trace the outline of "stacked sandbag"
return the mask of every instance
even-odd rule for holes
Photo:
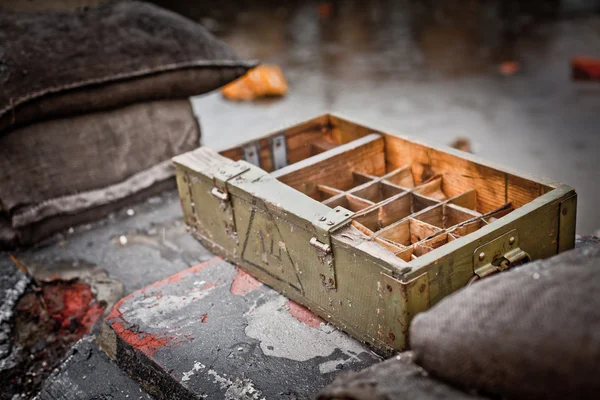
[[[476,388],[484,392],[510,399],[597,399],[600,392],[600,380],[597,375],[600,370],[600,245],[595,245],[573,250],[546,260],[537,261],[479,281],[443,300],[431,309],[416,316],[410,328],[410,345],[415,355],[415,361],[432,375],[460,387],[469,389]]]
[[[369,367],[359,372],[350,372],[341,374],[329,385],[320,392],[318,398],[320,400],[335,400],[339,399],[350,400],[441,400],[445,399],[460,400],[480,400],[484,398],[463,392],[456,388],[430,377],[424,369],[414,363],[412,352],[406,352],[393,357],[386,361]]]
[[[58,231],[80,223],[100,218],[109,212],[173,184],[170,158],[199,146],[200,129],[188,98],[216,89],[244,74],[255,63],[240,60],[232,51],[195,22],[147,3],[128,1],[111,3],[64,12],[24,12],[0,11],[0,161],[0,248],[30,245]]]

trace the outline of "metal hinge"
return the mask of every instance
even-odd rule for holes
[[[316,233],[308,242],[317,249],[319,261],[319,274],[322,284],[328,289],[336,289],[337,285],[336,279],[335,266],[331,241],[330,236],[334,231],[350,223],[354,213],[342,207],[338,206],[316,219],[313,223]]]
[[[253,143],[249,144],[243,148],[244,154],[244,160],[256,166],[260,167],[260,148],[258,144],[259,143]]]
[[[530,255],[526,252],[519,248],[519,238],[517,230],[513,230],[477,248],[474,253],[474,272],[476,276],[472,280],[480,279],[497,272],[505,270],[521,262],[531,260]]]
[[[285,134],[281,134],[274,137],[270,140],[271,144],[271,148],[273,161],[273,169],[276,170],[280,169],[288,165],[287,154],[286,139]]]

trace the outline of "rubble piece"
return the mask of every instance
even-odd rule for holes
[[[106,302],[97,300],[91,287],[77,278],[67,281],[59,279],[47,282],[41,282],[39,289],[22,292],[13,308],[14,314],[7,323],[9,328],[1,333],[7,336],[1,341],[4,349],[0,362],[0,386],[7,395],[24,396],[29,397],[37,393],[45,379],[60,362],[73,344],[90,331],[104,312]]]
[[[331,384],[322,390],[318,397],[319,400],[345,399],[350,400],[385,400],[390,399],[405,400],[438,400],[442,399],[473,400],[483,398],[468,394],[457,389],[428,375],[425,370],[414,363],[412,352],[404,352],[385,361],[367,368],[362,371],[342,374]]]
[[[287,82],[280,68],[275,65],[259,65],[248,72],[240,78],[223,87],[221,90],[224,97],[230,100],[251,100],[262,97],[277,97],[287,95],[288,87]]]
[[[504,398],[519,399],[541,398],[550,399],[576,398],[581,399],[597,399],[600,388],[597,372],[600,367],[600,245],[592,245],[576,249],[545,260],[539,260],[481,280],[441,301],[428,311],[417,315],[410,326],[410,341],[416,362],[431,374],[453,384],[466,388],[477,388]]]
[[[520,70],[520,66],[519,62],[515,61],[503,61],[499,66],[499,71],[501,75],[507,76],[511,76],[515,74]]]
[[[149,393],[159,399],[235,398],[240,399],[294,399],[311,398],[323,387],[328,384],[343,370],[358,370],[379,362],[380,358],[358,342],[324,323],[308,310],[303,309],[222,259],[216,257],[133,293],[118,302],[103,325],[99,341],[101,348],[125,371]]]
[[[46,381],[41,391],[33,400],[77,400],[110,399],[152,400],[151,396],[144,392],[136,382],[132,380],[113,363],[108,358],[97,346],[92,337],[88,336],[76,343],[61,366],[54,371]]]
[[[14,313],[14,308],[20,298],[29,286],[31,278],[16,267],[8,256],[4,257],[0,252],[0,374],[7,369],[12,367],[14,361],[12,355],[11,331],[12,331],[11,323]]]
[[[600,59],[596,58],[588,57],[574,57],[571,61],[571,76],[573,80],[594,81],[600,81]]]
[[[470,138],[465,137],[462,136],[458,137],[449,144],[452,148],[466,152],[471,153],[473,153],[472,147]]]

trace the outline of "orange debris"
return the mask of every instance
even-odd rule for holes
[[[506,76],[513,75],[520,69],[520,66],[518,62],[514,61],[505,61],[500,64],[499,70],[501,74]]]
[[[575,80],[600,80],[600,59],[588,57],[574,57],[571,62],[572,72],[572,78]]]
[[[284,96],[288,90],[288,86],[285,78],[280,68],[275,65],[260,65],[254,68],[240,78],[228,84],[221,89],[223,96],[230,100],[252,100],[256,98],[271,96]]]
[[[318,10],[320,17],[326,18],[332,15],[333,7],[331,3],[327,2],[322,2],[318,4]]]

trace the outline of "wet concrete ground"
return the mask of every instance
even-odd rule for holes
[[[281,65],[290,85],[290,93],[285,99],[251,103],[234,103],[226,101],[217,93],[193,99],[193,103],[202,123],[206,145],[223,148],[270,132],[285,125],[328,111],[338,112],[379,128],[388,128],[437,144],[448,144],[459,135],[470,138],[476,155],[523,172],[545,177],[574,186],[579,194],[577,232],[590,233],[600,230],[600,209],[596,204],[600,194],[598,158],[600,151],[600,83],[575,82],[570,79],[570,58],[577,55],[600,56],[600,15],[592,11],[600,9],[598,1],[454,1],[438,2],[420,1],[336,1],[330,2],[296,1],[285,2],[224,0],[209,6],[175,0],[161,4],[202,22],[243,56]],[[498,71],[503,61],[518,61],[519,70],[513,76],[504,76]]]

